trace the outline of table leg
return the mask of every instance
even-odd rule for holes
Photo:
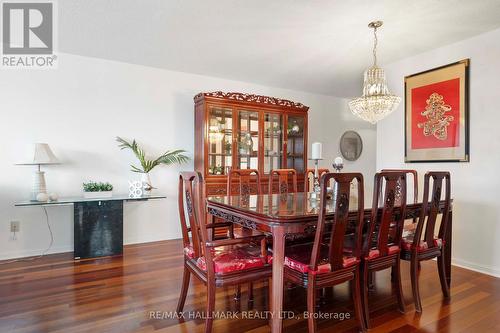
[[[271,298],[271,333],[281,333],[283,324],[282,321],[283,299],[284,281],[284,268],[285,236],[282,228],[276,227],[273,231],[273,252],[272,275]]]
[[[449,216],[449,218],[445,237],[446,237],[444,253],[445,253],[445,263],[446,277],[448,285],[451,289],[451,262],[452,252],[451,254],[452,246],[452,211],[450,211]]]

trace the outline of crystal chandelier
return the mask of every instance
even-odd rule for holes
[[[397,108],[401,100],[401,98],[390,93],[386,82],[385,71],[377,66],[377,58],[376,53],[378,40],[377,37],[377,29],[382,26],[383,22],[381,21],[370,22],[368,27],[374,29],[374,38],[373,57],[374,61],[373,66],[366,70],[364,74],[363,96],[352,100],[348,103],[352,113],[364,120],[374,124],[388,115]]]

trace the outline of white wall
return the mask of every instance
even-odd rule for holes
[[[48,142],[63,164],[45,168],[49,191],[56,192],[61,196],[81,195],[81,183],[86,180],[109,181],[115,185],[115,192],[126,193],[128,180],[139,177],[129,171],[128,165],[135,162],[131,153],[119,150],[114,140],[116,136],[135,138],[153,155],[166,149],[181,148],[193,152],[193,96],[200,91],[238,91],[275,96],[298,101],[310,106],[310,142],[320,141],[324,142],[326,160],[324,165],[329,166],[338,152],[338,140],[345,129],[360,129],[365,145],[362,157],[358,162],[346,164],[346,170],[366,173],[369,186],[375,165],[375,128],[354,119],[350,114],[343,99],[171,71],[85,57],[60,54],[58,69],[38,71],[30,70],[16,70],[2,71],[0,77],[0,159],[0,259],[39,254],[47,246],[49,237],[41,208],[13,208],[16,201],[28,198],[31,184],[32,167],[13,166],[24,156],[27,145],[36,142]],[[160,167],[152,172],[152,182],[169,197],[165,200],[125,204],[124,234],[125,244],[176,238],[180,237],[176,204],[176,191],[178,167],[164,168]],[[73,246],[72,207],[48,207],[51,224],[56,238],[51,252],[71,251]],[[10,220],[21,220],[21,230],[17,240],[10,240]],[[181,168],[192,169],[192,163]]]
[[[500,29],[484,34],[385,66],[390,86],[394,93],[404,97],[404,77],[419,72],[467,58],[471,59],[470,70],[470,163],[424,163],[404,164],[404,103],[390,116],[378,124],[377,133],[377,169],[388,167],[404,167],[418,170],[421,178],[427,170],[450,170],[452,177],[452,194],[454,201],[453,234],[453,260],[455,264],[495,275],[500,277],[500,203],[498,194],[500,189],[500,132],[499,127],[500,115],[498,99],[500,88]]]

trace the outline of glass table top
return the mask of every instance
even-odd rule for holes
[[[240,196],[209,196],[207,199],[208,203],[221,204],[246,212],[256,214],[277,218],[317,216],[319,212],[320,201],[310,200],[309,193],[299,192],[298,193],[278,194],[267,195],[269,194]],[[349,206],[349,211],[356,211],[358,204],[357,197],[351,195]],[[326,206],[327,214],[333,214],[335,210],[335,202],[329,199]],[[365,204],[365,209],[369,209],[372,207]]]
[[[129,197],[129,195],[122,195],[118,194],[111,197],[97,198],[71,197],[64,197],[54,201],[41,202],[37,201],[22,201],[15,203],[15,206],[32,206],[55,205],[64,205],[71,204],[79,202],[107,201],[142,201],[146,200],[163,199],[167,197],[164,195],[153,195],[137,197]]]

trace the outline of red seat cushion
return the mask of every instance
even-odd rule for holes
[[[192,246],[193,245],[189,245],[185,247],[184,247],[183,251],[185,256],[186,256],[191,259],[193,259],[195,255],[194,250]]]
[[[411,248],[413,244],[413,240],[414,236],[410,235],[402,239],[401,245],[403,249],[407,251],[411,251]],[[418,243],[420,244],[417,246],[417,251],[419,252],[427,250],[429,248],[427,242],[426,242],[422,240]],[[441,249],[444,244],[443,240],[439,238],[434,238],[434,244],[437,248]]]
[[[238,244],[236,245],[224,246],[213,248],[211,250],[214,266],[215,273],[219,274],[223,274],[241,270],[262,267],[265,265],[265,260],[260,256],[261,254],[260,247],[252,244]],[[197,265],[200,269],[205,270],[207,269],[205,257],[204,256],[197,259]]]
[[[370,253],[366,256],[365,255],[365,260],[372,260],[379,257],[380,255],[380,251],[377,249],[372,249],[368,252]],[[397,253],[400,251],[400,247],[396,245],[390,245],[392,246],[388,246],[388,250],[387,254],[390,255]]]
[[[287,248],[284,265],[290,268],[298,271],[302,273],[308,273],[310,270],[309,266],[312,250],[312,244],[301,244]],[[328,246],[321,246],[320,257],[316,271],[311,271],[314,274],[318,274],[331,272],[331,266],[328,260]],[[352,256],[343,256],[343,267],[349,267],[359,263],[359,259]]]

